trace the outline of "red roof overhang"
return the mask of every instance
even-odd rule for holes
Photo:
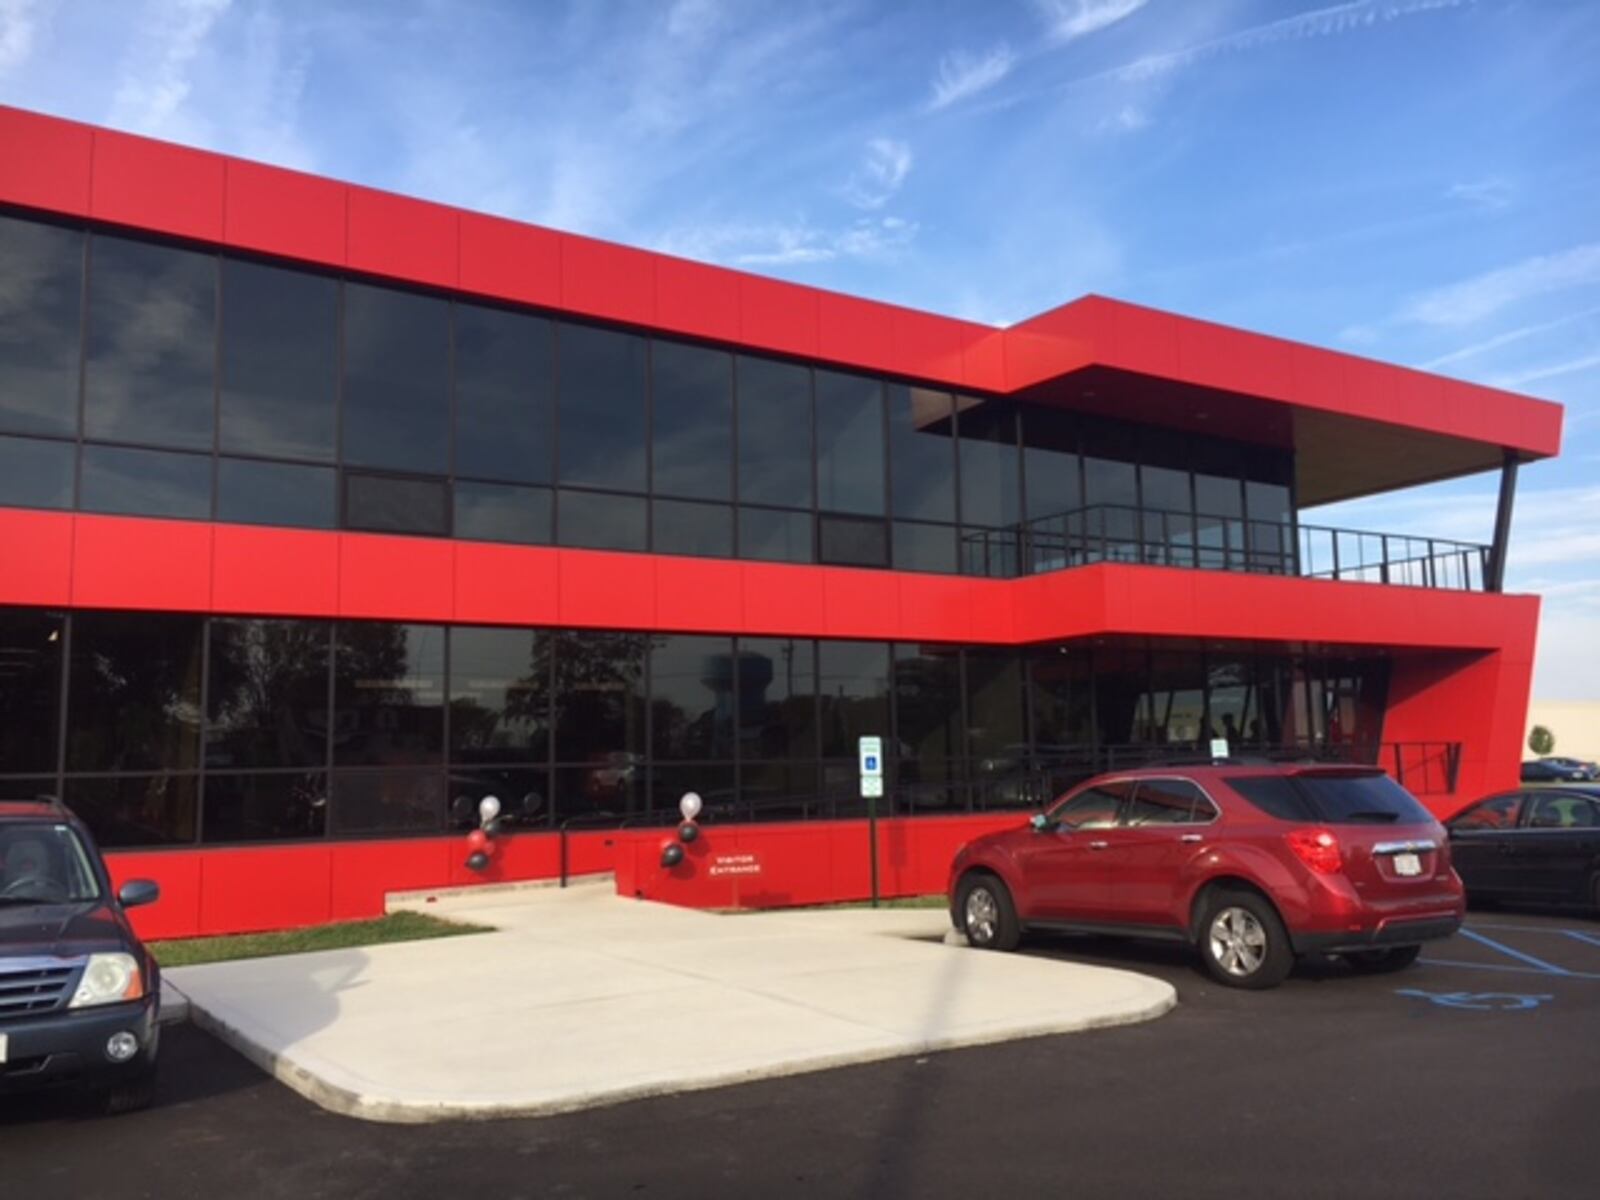
[[[1562,409],[1548,402],[1092,295],[1012,327],[1001,329],[716,267],[1,106],[0,203],[588,317],[899,376],[946,388],[1118,415],[1128,419],[1294,448],[1301,505],[1354,497],[1496,467],[1509,451],[1523,461],[1551,456],[1559,451]]]

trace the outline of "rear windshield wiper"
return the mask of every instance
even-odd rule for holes
[[[1355,810],[1342,814],[1342,819],[1348,821],[1370,821],[1388,823],[1393,823],[1399,819],[1400,814],[1394,811],[1376,810]]]

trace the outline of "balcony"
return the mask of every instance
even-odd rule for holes
[[[961,571],[974,576],[1015,577],[1101,563],[1125,563],[1473,591],[1486,591],[1491,547],[1437,538],[1336,528],[1297,522],[1280,522],[1101,504],[1038,519],[1004,529],[967,531],[963,538]]]

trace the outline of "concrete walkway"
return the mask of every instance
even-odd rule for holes
[[[1172,986],[1138,974],[946,945],[947,915],[931,909],[718,915],[616,897],[607,884],[412,902],[420,910],[496,926],[490,934],[172,969],[170,980],[189,1000],[192,1017],[286,1084],[330,1110],[374,1120],[402,1122],[547,1113],[936,1050],[1131,1022],[1157,1017],[1176,1003]]]

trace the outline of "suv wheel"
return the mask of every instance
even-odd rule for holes
[[[1345,953],[1344,957],[1351,967],[1362,973],[1377,974],[1397,971],[1409,966],[1416,961],[1422,950],[1421,945],[1410,945]]]
[[[100,1108],[108,1117],[141,1110],[149,1106],[153,1100],[156,1074],[155,1066],[153,1065],[134,1078],[105,1090],[99,1097]]]
[[[1287,933],[1274,907],[1262,897],[1252,892],[1219,889],[1204,907],[1198,929],[1199,950],[1209,973],[1218,981],[1228,986],[1250,989],[1270,988],[1280,983],[1292,970],[1294,955]]]
[[[970,944],[975,948],[1007,951],[1015,949],[1020,940],[1020,927],[1009,891],[1001,881],[992,875],[976,874],[967,877],[958,894],[957,907],[963,930]]]

